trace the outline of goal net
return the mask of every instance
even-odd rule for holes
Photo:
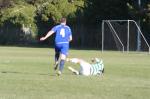
[[[133,20],[103,20],[102,23],[102,51],[107,50],[111,50],[124,51],[122,52],[127,51],[127,52],[131,51],[148,51],[150,54],[150,47],[144,35],[140,29],[140,28],[137,23]]]

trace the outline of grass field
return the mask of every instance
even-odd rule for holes
[[[119,52],[106,52],[102,53],[97,50],[73,50],[75,49],[70,50],[70,57],[77,57],[82,58],[88,61],[93,57],[98,57],[103,59],[105,66],[105,73],[103,77],[97,76],[86,77],[82,76],[74,76],[71,72],[67,70],[67,66],[74,66],[70,63],[65,64],[65,68],[62,76],[56,76],[53,70],[54,58],[54,50],[50,48],[37,48],[15,47],[0,47],[0,99],[149,99],[150,95],[150,56],[146,53],[135,53],[133,52],[128,54]]]

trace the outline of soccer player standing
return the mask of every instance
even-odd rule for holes
[[[58,64],[59,66],[58,76],[59,75],[61,75],[63,70],[66,58],[68,54],[69,46],[69,42],[72,41],[72,33],[70,27],[66,25],[66,18],[62,18],[60,21],[60,24],[53,27],[45,36],[40,38],[41,41],[44,41],[45,40],[53,34],[56,33],[55,38],[55,65],[56,63],[55,68],[56,71]]]

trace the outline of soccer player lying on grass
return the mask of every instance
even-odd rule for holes
[[[69,67],[67,68],[75,74],[78,75],[90,76],[88,75],[102,75],[104,72],[104,66],[103,61],[98,59],[99,58],[94,58],[92,59],[92,63],[91,64],[81,59],[75,58],[67,58],[67,60],[65,61],[73,63],[81,65],[80,66],[80,70],[79,71],[74,69],[75,68]]]

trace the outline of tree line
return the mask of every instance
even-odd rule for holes
[[[149,40],[150,41],[149,37],[150,35],[149,31],[150,21],[150,13],[149,15],[150,4],[149,0],[142,0],[142,1],[141,5],[138,4],[138,0],[0,0],[0,35],[1,39],[0,40],[0,44],[15,44],[20,43],[18,44],[35,43],[40,43],[38,40],[40,36],[45,35],[46,32],[50,30],[52,26],[58,24],[61,17],[66,17],[68,20],[68,24],[71,26],[73,33],[74,40],[72,46],[99,47],[101,27],[101,22],[102,20],[111,19],[126,19],[141,20],[141,27],[145,33],[146,36]],[[47,44],[51,44],[53,43],[51,39],[50,39],[43,43]],[[93,42],[97,42],[98,43],[93,43]]]

